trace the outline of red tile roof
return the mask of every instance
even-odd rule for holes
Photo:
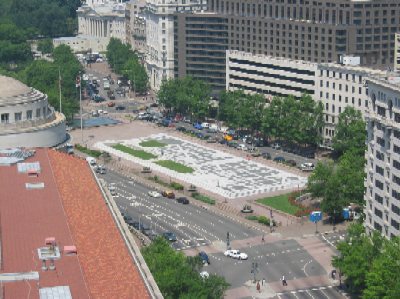
[[[26,161],[31,162],[39,161],[42,171],[38,177],[33,177],[26,174],[18,173],[16,165],[5,167],[0,167],[0,227],[2,256],[1,273],[8,273],[38,271],[40,276],[39,287],[47,287],[65,285],[70,287],[72,295],[78,298],[89,298],[89,293],[85,283],[78,257],[74,256],[63,257],[59,260],[55,261],[56,271],[41,272],[41,262],[38,257],[37,248],[44,246],[46,237],[55,237],[60,246],[74,244],[73,238],[68,224],[50,165],[46,150],[38,149],[34,157]],[[36,281],[29,281],[30,289],[27,282],[10,282],[4,284],[5,298],[26,298],[29,292],[31,298],[39,298]],[[33,183],[44,182],[46,188],[39,190],[27,190],[24,185],[28,182]]]
[[[85,278],[89,287],[91,296],[95,298],[149,298],[148,292],[137,268],[131,257],[99,190],[86,161],[54,151],[49,151],[49,155],[58,187],[75,242]]]
[[[19,174],[15,165],[8,167],[0,167],[0,239],[1,243],[0,272],[7,273],[38,271],[40,276],[39,282],[35,281],[8,282],[3,284],[5,298],[28,298],[39,298],[38,287],[69,286],[73,298],[149,298],[148,292],[136,266],[126,247],[87,164],[85,161],[51,150],[37,149],[35,156],[28,159],[27,162],[40,161],[41,171],[39,177],[30,177],[26,174]],[[60,260],[55,261],[56,271],[42,271],[37,252],[38,247],[44,246],[46,237],[55,237],[61,249],[66,245],[76,245],[78,256],[62,256]],[[44,182],[46,188],[37,190],[28,190],[24,187],[26,182],[35,183]]]

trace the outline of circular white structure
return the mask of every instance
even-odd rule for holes
[[[55,111],[53,107],[49,106],[47,97],[48,96],[12,78],[0,75],[0,148],[25,147],[51,147],[66,141],[66,133],[65,116]]]

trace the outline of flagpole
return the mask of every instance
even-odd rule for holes
[[[62,111],[62,100],[61,85],[61,78],[60,67],[59,69],[59,111],[61,115]]]

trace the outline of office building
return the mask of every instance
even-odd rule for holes
[[[400,33],[396,33],[395,36],[395,42],[394,59],[394,70],[399,71],[400,71]]]
[[[155,90],[159,89],[163,80],[166,80],[174,77],[174,14],[178,12],[183,13],[206,9],[206,4],[205,0],[179,0],[175,1],[157,0],[147,0],[144,14],[146,21],[146,42],[147,46],[146,55],[146,65],[149,78],[150,87]]]
[[[202,80],[210,85],[213,94],[218,95],[223,90],[225,90],[226,80],[226,52],[228,44],[228,29],[227,18],[215,14],[200,12],[192,13],[176,13],[174,16],[174,74],[176,78],[187,76]]]
[[[229,20],[229,49],[270,56],[302,60],[320,63],[335,63],[340,62],[342,56],[351,56],[360,57],[360,65],[386,69],[393,66],[394,56],[395,33],[400,30],[400,2],[393,0],[368,0],[364,1],[350,0],[283,0],[279,1],[273,0],[261,2],[254,0],[210,0],[208,3],[210,11],[226,16]]]
[[[365,225],[367,232],[378,231],[383,235],[389,238],[400,235],[400,93],[399,78],[390,78],[382,79],[371,78],[367,79],[368,88],[371,106],[367,113],[367,133],[368,131],[366,158],[366,171],[367,177],[365,181]]]

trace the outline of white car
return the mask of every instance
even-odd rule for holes
[[[224,254],[225,256],[241,260],[245,260],[248,259],[248,255],[246,253],[240,252],[240,250],[231,249],[224,252]]]
[[[207,271],[204,271],[200,272],[200,274],[201,278],[205,279],[209,278],[209,273]]]
[[[159,192],[155,191],[149,191],[148,194],[150,197],[158,198],[162,196],[161,195]]]

